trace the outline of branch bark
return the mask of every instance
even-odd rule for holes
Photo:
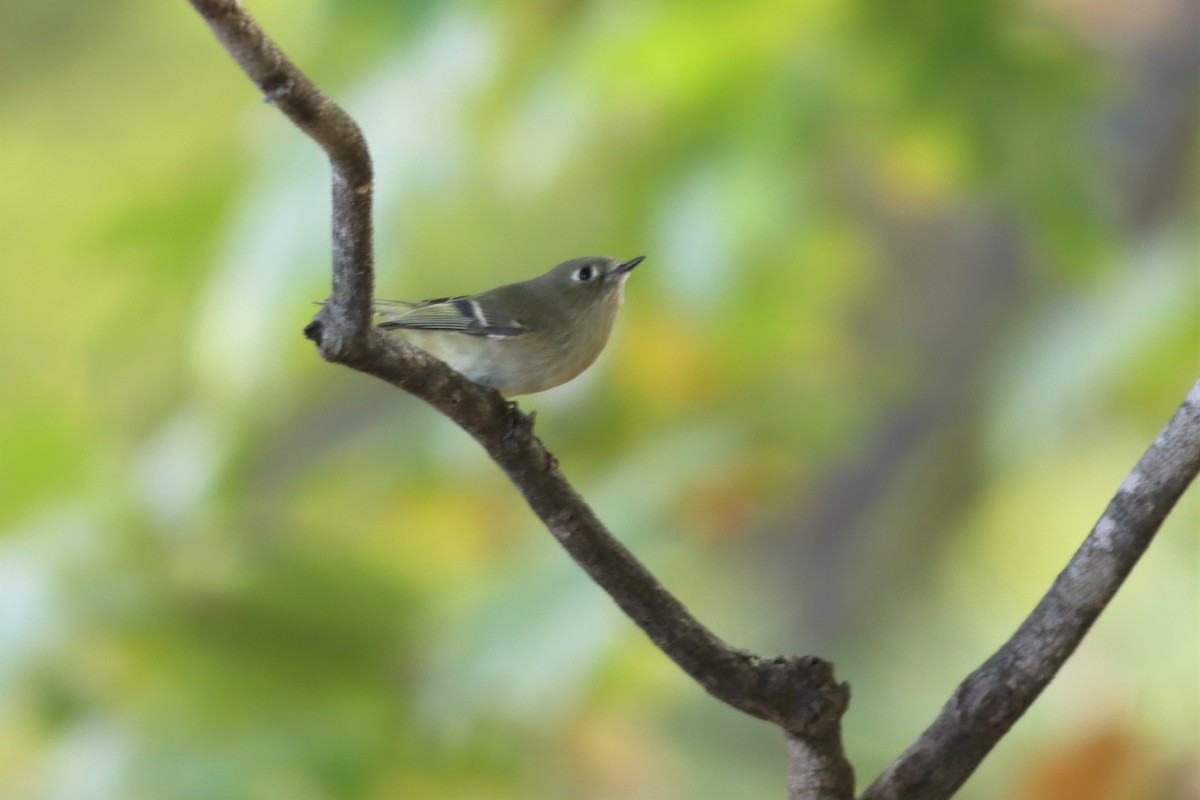
[[[555,457],[533,433],[533,420],[494,392],[474,384],[428,354],[372,326],[372,165],[364,136],[350,116],[323,95],[282,53],[236,0],[188,0],[266,99],[323,148],[331,161],[333,202],[333,283],[331,297],[305,331],[325,359],[375,376],[429,403],[469,433],[498,464],[563,548],[667,656],[716,698],[745,713],[776,724],[786,732],[791,800],[845,800],[853,795],[854,775],[842,751],[840,721],[849,703],[849,686],[835,681],[831,664],[811,656],[765,658],[729,646],[698,621],[604,526],[560,472]],[[865,792],[863,800],[949,798],[1050,681],[1120,586],[1174,504],[1200,468],[1200,382],[1125,482],[1079,551],[1014,636],[962,684],[930,728]]]
[[[1164,519],[1200,470],[1200,382],[1196,383],[1179,409],[1127,477],[1086,539],[1026,620],[997,652],[962,682],[933,723],[862,795],[862,800],[899,800],[907,797],[934,800],[951,797],[1051,681],[1102,612],[1153,539]]]
[[[667,656],[716,698],[748,714],[776,724],[787,732],[792,800],[843,800],[853,795],[853,774],[842,752],[840,722],[849,702],[849,687],[834,680],[832,665],[814,657],[763,658],[729,646],[698,621],[606,528],[560,472],[555,457],[533,433],[533,416],[524,414],[497,393],[474,384],[424,352],[370,325],[373,287],[371,203],[373,170],[364,136],[351,118],[324,95],[293,65],[236,0],[189,0],[236,62],[270,102],[324,149],[331,161],[333,192],[333,286],[331,298],[305,330],[325,359],[376,376],[432,405],[474,437],[498,464],[563,548]]]
[[[332,362],[362,354],[370,348],[373,284],[373,240],[372,229],[373,168],[366,140],[356,122],[342,108],[324,96],[265,33],[238,0],[192,0],[192,4],[208,24],[216,38],[262,93],[263,99],[278,109],[328,153],[332,170],[332,202],[333,282],[331,296],[320,314],[326,321],[320,343],[323,356]]]

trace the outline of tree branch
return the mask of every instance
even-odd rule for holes
[[[1200,382],[1196,383],[1180,408],[1127,477],[1084,542],[1016,633],[957,689],[934,722],[862,795],[862,800],[898,800],[905,797],[938,800],[952,796],[1006,732],[1020,718],[1065,663],[1149,545],[1169,512],[1200,470]]]
[[[332,166],[333,220],[333,285],[330,299],[323,310],[326,331],[320,342],[323,355],[332,362],[362,352],[372,329],[373,260],[372,221],[373,170],[366,140],[357,124],[344,110],[324,96],[306,76],[300,72],[248,14],[239,0],[193,0],[192,4],[208,24],[217,39],[259,89],[265,101],[273,105],[326,151]]]
[[[564,549],[666,655],[716,698],[748,714],[775,723],[788,732],[791,798],[840,800],[853,796],[853,775],[841,749],[840,720],[849,702],[849,688],[835,681],[831,665],[814,657],[763,658],[727,645],[698,621],[604,526],[559,471],[555,457],[533,433],[533,420],[493,391],[478,386],[420,350],[370,325],[373,284],[371,206],[373,173],[365,140],[354,120],[325,96],[291,63],[236,0],[188,0],[208,24],[220,42],[270,102],[327,151],[333,171],[333,289],[331,298],[304,332],[316,342],[324,358],[380,378],[432,405],[472,435],[501,467]]]
[[[372,169],[365,138],[353,120],[314,86],[266,36],[237,0],[188,0],[265,97],[324,149],[331,160],[333,199],[333,285],[331,297],[305,331],[326,359],[380,378],[434,406],[475,438],[501,467],[564,549],[666,655],[716,698],[748,714],[772,722],[787,731],[789,796],[794,800],[844,800],[853,794],[853,773],[842,752],[840,722],[849,702],[849,688],[834,679],[831,665],[814,657],[763,658],[729,646],[700,623],[604,526],[559,471],[555,457],[533,433],[533,420],[493,391],[478,386],[419,349],[370,325],[373,284],[371,207]],[[1048,684],[1115,593],[1200,467],[1200,382],[1121,487],[1096,526],[1038,606],[1007,643],[962,683],[933,724],[862,796],[864,800],[949,798]]]

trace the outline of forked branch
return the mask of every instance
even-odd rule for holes
[[[835,680],[830,664],[813,657],[762,658],[731,647],[708,630],[608,531],[559,471],[555,457],[533,433],[533,419],[420,350],[371,326],[372,270],[372,168],[365,138],[350,116],[319,92],[263,32],[237,0],[189,0],[267,100],[320,145],[331,159],[333,198],[333,284],[331,298],[305,331],[326,359],[380,378],[428,402],[473,436],[505,472],[559,543],[658,647],[713,696],[746,713],[779,725],[787,734],[791,800],[845,800],[853,795],[853,773],[842,752],[840,721],[848,706],[849,688]],[[1026,621],[1000,650],[964,681],[933,724],[863,795],[864,800],[937,800],[950,797],[1053,678],[1122,583],[1200,467],[1200,387],[1199,383],[1124,483],[1087,539]]]

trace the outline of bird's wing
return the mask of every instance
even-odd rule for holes
[[[485,312],[480,303],[471,297],[449,297],[415,302],[376,300],[374,304],[374,313],[384,319],[377,326],[386,330],[405,329],[452,331],[481,336],[498,337],[517,336],[531,332],[531,328],[519,319]]]

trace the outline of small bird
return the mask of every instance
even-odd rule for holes
[[[501,286],[479,294],[411,302],[380,300],[374,302],[374,314],[382,319],[378,328],[401,331],[407,339],[475,382],[495,389],[507,397],[534,393],[556,387],[576,377],[594,362],[606,344],[623,300],[625,280],[645,256],[622,261],[612,257],[590,256],[565,261],[537,278]]]

